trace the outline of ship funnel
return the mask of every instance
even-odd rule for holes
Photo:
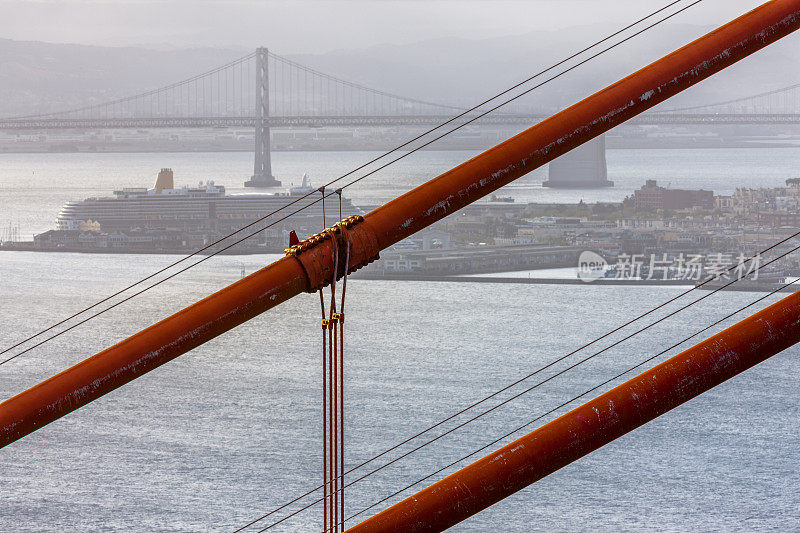
[[[169,168],[162,168],[157,177],[154,187],[155,191],[158,193],[165,189],[174,189],[173,171]]]

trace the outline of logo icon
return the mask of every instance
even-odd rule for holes
[[[577,272],[579,278],[583,281],[588,283],[605,276],[608,265],[607,261],[600,255],[594,252],[586,250],[582,252],[579,257],[579,262]]]

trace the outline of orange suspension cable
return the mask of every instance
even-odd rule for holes
[[[327,349],[326,351],[328,321],[326,318],[324,299],[322,288],[319,292],[322,315],[321,325],[322,323],[322,410],[323,414],[322,429],[323,453],[323,501],[324,499],[323,523],[327,525],[328,517],[328,487],[327,464],[327,392],[326,388],[327,374]]]
[[[339,495],[338,488],[338,432],[338,394],[337,371],[338,363],[337,352],[338,344],[336,338],[337,329],[335,317],[336,313],[336,292],[335,283],[337,275],[338,257],[338,246],[334,230],[329,230],[333,244],[333,255],[334,263],[331,287],[331,302],[329,308],[330,317],[329,324],[330,331],[329,340],[330,363],[329,370],[330,417],[331,431],[329,435],[330,442],[329,447],[331,456],[329,464],[331,471],[332,492],[331,507],[331,523],[328,530],[337,531],[339,521],[338,510],[338,499]]]
[[[340,360],[339,373],[339,388],[340,400],[339,405],[340,411],[339,415],[340,425],[339,430],[341,441],[339,464],[340,468],[339,476],[341,489],[340,496],[340,510],[341,522],[337,522],[340,526],[344,532],[345,505],[345,471],[344,455],[345,437],[344,428],[345,424],[344,413],[344,335],[343,331],[344,317],[344,307],[346,291],[348,268],[350,257],[350,244],[347,234],[347,230],[345,226],[341,224],[339,226],[342,234],[342,238],[345,244],[345,256],[340,311],[338,315],[336,325],[339,329],[339,356]],[[335,191],[339,198],[339,210],[340,220],[342,220],[342,189],[340,188]]]
[[[323,424],[322,438],[323,444],[323,491],[324,495],[323,516],[323,529],[327,530],[334,520],[332,503],[333,491],[331,484],[331,462],[328,457],[332,454],[329,450],[332,432],[330,412],[332,389],[332,385],[329,374],[332,368],[332,364],[330,360],[332,353],[331,339],[333,334],[328,335],[328,331],[331,327],[330,316],[327,316],[324,299],[323,290],[320,286],[319,293],[322,315],[321,323],[322,331],[322,392],[323,398],[322,402]],[[322,198],[322,206],[323,228],[326,227],[325,192],[325,186],[319,188]]]
[[[329,332],[323,342],[327,341],[327,355],[323,364],[323,392],[326,401],[323,406],[325,427],[323,436],[324,446],[324,456],[323,463],[325,491],[324,490],[325,510],[323,516],[324,530],[337,532],[344,529],[340,524],[344,517],[344,510],[342,473],[344,468],[343,415],[343,396],[341,391],[343,380],[343,360],[338,353],[343,346],[342,341],[337,339],[339,331],[338,324],[343,316],[337,311],[336,298],[336,281],[339,276],[339,265],[340,259],[338,234],[344,230],[341,223],[330,228],[326,227],[322,234],[332,242],[332,274],[330,303],[327,320],[323,318],[323,325]],[[324,316],[324,298],[320,288],[320,295]],[[341,194],[339,193],[339,210],[341,216]],[[325,221],[325,213],[323,209],[323,221]],[[347,262],[343,269],[347,270]]]
[[[327,350],[323,345],[323,354],[328,353],[323,363],[324,425],[324,457],[323,461],[324,479],[324,531],[341,532],[344,528],[345,507],[344,500],[344,376],[343,310],[350,253],[350,244],[347,234],[348,222],[344,219],[329,228],[325,228],[321,235],[332,242],[332,274],[330,287],[331,293],[327,319],[323,318],[323,328],[330,331],[323,338],[323,342],[327,342]],[[336,282],[340,274],[344,281],[342,292],[341,312],[337,312],[336,291]],[[335,191],[339,198],[339,214],[342,215],[342,203],[341,188]],[[320,288],[320,296],[324,318],[325,314],[324,299]],[[343,242],[345,249],[344,258],[340,252]],[[340,270],[340,262],[343,257],[345,261]]]

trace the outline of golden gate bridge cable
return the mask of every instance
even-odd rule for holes
[[[737,282],[737,278],[713,290],[700,298],[689,303],[654,322],[619,340],[596,353],[574,364],[483,412],[450,429],[443,433],[345,485],[346,488],[372,475],[398,461],[506,404],[516,399],[593,358],[624,342],[634,336],[669,318]],[[481,400],[469,406],[347,471],[348,474],[448,421],[550,367],[614,332],[618,331],[625,326],[620,326],[614,330],[540,368],[534,372],[495,392]],[[287,503],[234,532],[235,533],[261,520],[319,490],[320,486]],[[717,278],[711,277],[689,290],[660,305],[659,308]],[[763,264],[765,267],[799,249],[799,245]],[[287,519],[317,504],[323,500],[319,499],[283,518]],[[729,268],[726,272],[745,264],[764,252],[758,254],[737,265]],[[626,325],[652,313],[654,309],[626,323]]]
[[[528,422],[520,426],[465,456],[445,466],[363,509],[357,513],[350,516],[344,521],[346,522],[358,516],[380,504],[398,495],[412,487],[446,470],[522,430],[567,405],[648,363],[726,320],[781,291],[800,280],[797,278],[784,286],[774,289],[765,295],[731,313],[656,354],[633,366],[598,385],[576,396]],[[273,523],[258,531],[260,533],[275,526],[318,503],[314,502]],[[788,254],[800,249],[800,245],[774,259],[770,262],[776,261]],[[735,279],[724,286],[726,287],[739,280]]]
[[[676,0],[602,39],[509,88],[436,126],[327,183],[322,188],[329,186],[399,150],[496,99],[603,43],[676,4],[684,0]],[[317,191],[313,191],[302,196],[231,233],[205,246],[112,294],[50,326],[0,351],[2,355],[65,323],[151,279],[255,225],[312,195]],[[456,127],[427,143],[414,149],[343,187],[347,187],[403,158],[408,156],[449,134],[469,124],[502,106],[543,85],[634,37],[643,32],[639,32],[591,57],[559,75],[548,80],[543,83]],[[692,4],[646,28],[645,31],[703,0],[697,0]],[[44,343],[40,343],[0,362],[2,365]],[[284,217],[248,235],[246,239],[288,218]],[[230,248],[230,246],[216,251],[191,266],[196,265]],[[160,284],[159,282],[121,301],[122,303]],[[289,214],[295,214],[318,202],[313,202],[300,209]],[[97,314],[92,315],[91,319],[116,306],[116,304]],[[252,54],[237,61],[245,61],[256,54]],[[55,335],[48,338],[45,343],[59,335]],[[183,268],[176,275],[188,270]],[[161,281],[166,281],[174,275]],[[76,326],[86,322],[82,321]]]

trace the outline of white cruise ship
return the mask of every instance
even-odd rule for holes
[[[320,197],[319,192],[299,201],[305,195],[316,190],[310,185],[307,175],[303,176],[302,186],[292,188],[286,193],[225,194],[225,188],[210,181],[191,187],[175,188],[172,169],[161,169],[153,188],[126,188],[115,192],[113,197],[90,198],[65,204],[58,215],[57,226],[58,230],[75,230],[88,227],[104,232],[124,232],[136,230],[160,230],[193,233],[226,234],[269,214],[267,221],[276,221],[275,230],[294,229],[301,235],[320,231],[322,222],[322,203],[311,204]],[[335,196],[326,200],[328,225],[338,219],[338,200]],[[344,216],[362,213],[349,199],[343,199],[342,211]],[[301,211],[282,221],[280,219],[304,207]]]

